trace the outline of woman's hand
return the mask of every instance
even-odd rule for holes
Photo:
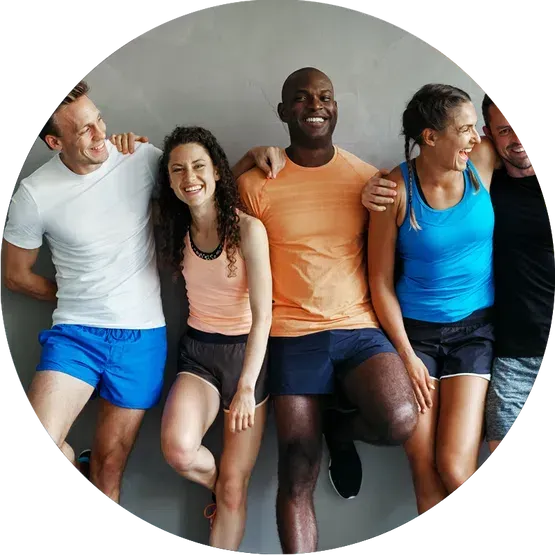
[[[269,179],[276,178],[280,171],[284,168],[286,161],[285,153],[283,149],[273,146],[260,146],[250,149],[248,153],[252,158],[256,166],[260,168],[265,173]]]
[[[145,136],[138,136],[131,132],[127,133],[119,134],[112,134],[109,138],[110,142],[115,145],[117,149],[120,153],[127,154],[132,154],[135,149],[135,142],[147,143],[149,139]]]
[[[431,391],[435,389],[434,381],[430,376],[428,370],[420,358],[414,354],[404,361],[405,365],[412,383],[415,396],[420,412],[424,413],[433,406],[432,400]]]
[[[255,400],[254,389],[250,387],[239,387],[233,398],[229,411],[229,425],[231,433],[240,432],[246,430],[254,426],[255,412]]]

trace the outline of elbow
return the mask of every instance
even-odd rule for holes
[[[3,277],[3,283],[6,288],[12,291],[17,292],[22,288],[20,287],[21,279],[16,274],[9,272],[4,272]]]
[[[263,330],[268,333],[271,327],[272,321],[272,312],[270,307],[270,311],[259,311],[253,312],[252,317],[252,328],[258,328]]]

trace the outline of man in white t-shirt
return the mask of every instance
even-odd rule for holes
[[[87,95],[89,87],[81,81],[68,95],[47,122],[39,135],[49,148],[58,152],[53,158],[22,181],[11,202],[3,242],[3,279],[8,288],[40,300],[58,300],[51,328],[40,333],[39,340],[43,348],[40,362],[28,393],[31,404],[45,428],[67,457],[75,463],[74,452],[65,440],[71,426],[96,388],[101,400],[99,418],[92,450],[81,462],[90,463],[90,480],[114,501],[119,501],[121,478],[145,411],[157,403],[161,393],[167,349],[165,322],[161,302],[150,207],[154,193],[161,151],[142,138],[135,144],[131,135],[115,135],[116,148],[106,138],[106,126],[97,108]],[[271,168],[282,169],[281,151],[273,147],[257,147],[244,155],[233,168],[234,175],[239,175],[256,164],[273,177]],[[45,236],[49,246],[56,271],[56,284],[32,271]]]
[[[149,144],[138,144],[131,155],[121,154],[106,138],[106,127],[97,108],[87,95],[88,86],[82,81],[69,94],[47,122],[40,136],[56,155],[27,178],[23,179],[11,202],[3,241],[3,274],[6,287],[38,299],[57,300],[52,327],[39,335],[43,353],[28,394],[32,407],[49,434],[70,460],[75,461],[73,450],[65,441],[70,427],[96,388],[100,398],[100,409],[90,463],[90,480],[107,495],[119,503],[121,477],[145,411],[157,403],[162,389],[167,347],[165,321],[162,308],[150,208],[155,186],[160,150]],[[56,284],[32,271],[44,236],[48,242],[56,272]]]

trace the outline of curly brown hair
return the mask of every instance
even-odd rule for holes
[[[200,145],[206,150],[219,174],[220,178],[217,182],[214,196],[217,212],[217,229],[220,242],[224,245],[228,261],[228,277],[235,277],[236,265],[236,257],[240,247],[240,233],[238,209],[244,211],[245,209],[240,199],[238,189],[229,164],[226,154],[211,132],[201,127],[187,127],[177,126],[164,140],[163,153],[159,161],[158,180],[160,187],[160,242],[159,251],[163,261],[170,263],[176,270],[182,271],[184,240],[192,222],[189,206],[177,198],[171,187],[168,169],[169,157],[174,148],[184,144],[195,143]]]

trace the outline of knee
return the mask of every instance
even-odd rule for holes
[[[240,474],[221,474],[216,484],[216,495],[218,504],[222,503],[229,511],[238,511],[245,506],[247,499],[248,477]]]
[[[190,440],[186,437],[179,438],[171,437],[162,437],[162,451],[165,459],[170,466],[179,473],[186,473],[194,468],[195,462],[200,445],[196,442]]]
[[[384,445],[389,445],[394,446],[404,444],[412,435],[418,422],[418,411],[415,403],[407,401],[394,407],[385,419],[381,427],[381,433],[379,433],[379,442]]]
[[[122,475],[127,459],[130,450],[123,444],[117,444],[105,450],[97,449],[93,450],[91,458],[91,474],[96,477],[96,481],[105,482],[110,482],[119,479]]]
[[[279,463],[279,488],[290,497],[297,497],[302,495],[311,494],[314,490],[318,476],[320,460],[321,455],[319,445],[319,440],[306,440],[302,439],[289,442],[280,448]]]
[[[476,469],[476,464],[473,464],[462,456],[453,453],[445,452],[440,452],[437,457],[437,468],[440,476],[447,490],[451,493],[463,484],[473,473]]]

